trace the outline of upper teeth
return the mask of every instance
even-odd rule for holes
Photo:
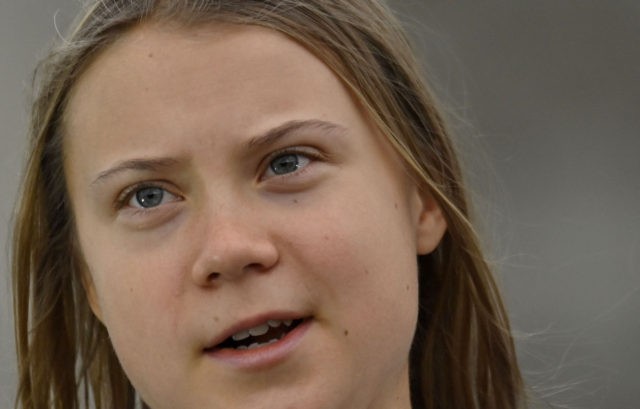
[[[288,327],[292,325],[293,320],[268,320],[267,322],[252,328],[245,330],[240,331],[232,335],[232,340],[237,341],[243,340],[251,336],[258,336],[266,334],[269,330],[270,327],[276,328],[283,324]]]

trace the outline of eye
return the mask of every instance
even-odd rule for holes
[[[268,165],[268,168],[265,175],[266,177],[275,176],[279,176],[293,173],[307,166],[311,162],[311,158],[307,155],[295,152],[287,152],[278,155],[271,160]]]
[[[166,203],[179,200],[179,198],[162,187],[156,186],[142,186],[134,189],[133,191],[129,193],[129,197],[127,205],[133,208],[144,209],[151,209]]]

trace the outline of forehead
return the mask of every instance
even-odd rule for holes
[[[203,93],[226,91],[232,95],[234,90],[242,91],[242,85],[250,86],[254,84],[258,70],[262,80],[280,81],[292,75],[299,76],[306,71],[308,79],[313,77],[334,82],[333,73],[303,47],[279,32],[258,26],[217,23],[188,27],[147,23],[133,28],[99,54],[80,77],[71,92],[68,112],[74,112],[72,117],[81,115],[82,106],[87,103],[87,94],[99,93],[102,104],[120,95],[113,95],[122,89],[144,91],[140,96],[151,96],[152,91],[158,93],[156,97],[172,97],[178,87],[184,93],[198,88]],[[81,103],[73,103],[81,99]]]
[[[100,54],[83,73],[72,91],[65,118],[67,136],[65,146],[76,157],[84,155],[83,149],[100,150],[102,157],[106,156],[125,139],[129,150],[155,143],[158,135],[199,135],[211,142],[213,135],[237,136],[260,133],[265,128],[295,117],[312,115],[319,119],[332,114],[338,122],[354,112],[353,100],[343,84],[327,66],[301,45],[276,31],[254,26],[215,24],[190,28],[145,24],[133,29]],[[91,140],[90,144],[76,142],[80,140]]]

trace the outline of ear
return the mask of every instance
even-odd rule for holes
[[[439,205],[430,192],[421,192],[415,187],[413,194],[413,202],[414,218],[416,229],[416,250],[418,255],[425,255],[434,251],[442,239],[447,229],[447,224]]]

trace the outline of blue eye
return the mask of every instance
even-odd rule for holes
[[[292,173],[305,166],[309,164],[310,160],[307,156],[295,153],[288,153],[277,156],[269,163],[269,169],[273,174],[278,175],[283,175],[287,174]]]
[[[172,201],[178,198],[177,197],[163,188],[155,186],[150,186],[146,187],[142,187],[134,191],[129,201],[129,206],[136,208],[149,209],[157,207],[168,201]]]

